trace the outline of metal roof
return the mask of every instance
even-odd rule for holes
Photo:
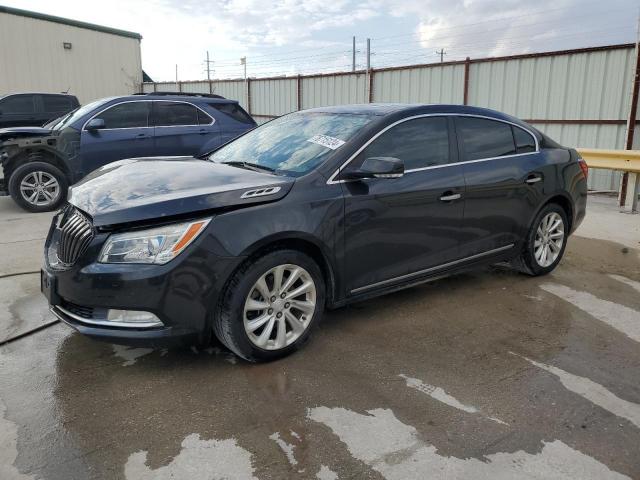
[[[19,16],[32,18],[71,26],[121,36],[133,38],[141,40],[142,36],[138,33],[107,27],[86,22],[79,21],[51,15],[10,7],[0,5],[0,13],[4,13]]]

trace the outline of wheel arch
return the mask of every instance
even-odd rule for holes
[[[569,232],[573,232],[574,216],[574,207],[570,196],[567,193],[559,192],[547,198],[541,203],[534,213],[529,222],[530,227],[531,229],[531,224],[535,219],[541,210],[550,204],[558,204],[565,212],[569,226]]]
[[[336,267],[328,248],[312,236],[303,232],[283,232],[262,239],[248,247],[242,252],[242,256],[246,256],[248,261],[273,250],[288,249],[296,250],[305,253],[315,261],[321,269],[325,283],[326,289],[326,305],[330,307],[334,304],[337,297]]]
[[[4,166],[7,184],[10,177],[16,169],[25,164],[32,162],[42,162],[51,164],[62,171],[67,177],[69,179],[70,172],[68,167],[58,152],[52,149],[35,147],[37,148],[28,148],[16,154],[8,160]]]

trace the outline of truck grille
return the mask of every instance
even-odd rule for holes
[[[65,266],[72,266],[85,251],[95,236],[91,221],[76,209],[69,209],[64,215],[59,227],[59,233],[57,247],[57,256],[60,262]]]

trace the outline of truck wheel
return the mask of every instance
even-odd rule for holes
[[[219,340],[232,351],[246,360],[253,362],[274,360],[285,356],[300,348],[308,339],[314,327],[318,324],[324,310],[325,296],[325,287],[322,273],[318,265],[309,257],[301,252],[293,250],[276,250],[246,263],[233,276],[225,290],[224,296],[214,319],[214,331]]]
[[[63,172],[54,165],[44,162],[29,162],[20,166],[11,174],[8,185],[9,192],[16,203],[25,210],[32,212],[45,212],[57,209],[66,199],[68,187],[68,182]]]

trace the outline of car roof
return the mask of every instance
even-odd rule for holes
[[[238,101],[219,97],[209,96],[206,94],[175,94],[175,95],[159,93],[154,95],[153,93],[148,93],[146,94],[137,94],[120,97],[114,97],[114,99],[123,100],[121,99],[132,100],[161,100],[195,102],[218,103],[224,104],[233,103],[238,103]]]
[[[47,95],[64,96],[75,97],[75,95],[68,93],[43,92],[11,92],[13,93],[0,94],[0,98],[3,98],[8,96],[17,95]]]
[[[473,115],[498,119],[525,126],[531,130],[532,127],[516,117],[497,111],[485,108],[453,104],[417,104],[395,103],[372,103],[368,104],[359,104],[321,107],[305,110],[307,112],[346,114],[354,114],[383,116],[400,116],[404,117],[412,115],[431,114],[450,114]]]

